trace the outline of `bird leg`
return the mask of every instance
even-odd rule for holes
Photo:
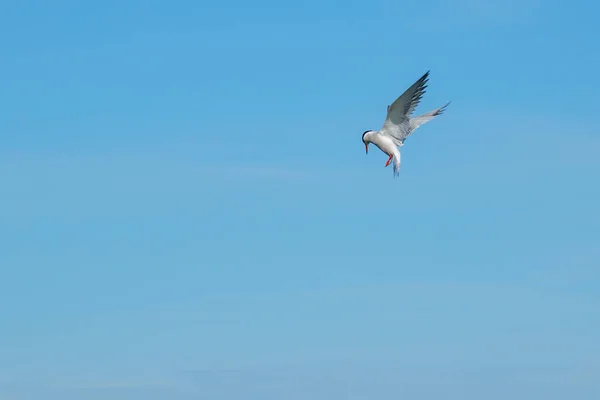
[[[393,154],[389,156],[389,158],[386,163],[385,166],[386,167],[389,165],[391,160],[392,160],[393,156]]]

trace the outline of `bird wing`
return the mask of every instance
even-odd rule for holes
[[[413,131],[423,124],[431,120],[437,116],[442,114],[450,103],[451,102],[447,102],[447,103],[440,107],[434,110],[424,114],[411,118],[410,117],[410,122],[411,132]]]
[[[414,83],[388,107],[387,116],[381,131],[383,134],[391,137],[397,145],[401,144],[405,137],[410,133],[411,127],[409,122],[411,113],[412,114],[419,103],[425,91],[430,71],[428,71]]]

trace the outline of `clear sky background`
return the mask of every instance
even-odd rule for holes
[[[597,400],[600,396],[600,123],[598,116],[600,77],[598,3],[590,1],[493,0],[419,1],[144,1],[6,0],[0,3],[0,286],[0,400],[383,399]],[[360,134],[381,127],[387,106],[427,70],[431,70],[429,87],[416,113],[428,111],[452,100],[446,113],[420,128],[403,146],[401,176],[394,180],[384,154],[374,148],[366,156]]]

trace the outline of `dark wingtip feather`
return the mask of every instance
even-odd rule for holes
[[[434,116],[437,116],[443,113],[447,107],[451,102],[452,101],[449,101],[441,107],[435,111]]]

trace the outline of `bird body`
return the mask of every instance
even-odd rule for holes
[[[398,147],[393,139],[389,136],[381,134],[375,131],[367,131],[363,136],[363,141],[368,145],[368,143],[372,143],[384,153],[390,157],[386,163],[386,168],[390,163],[390,161],[393,161],[395,170],[398,169],[399,171],[400,161],[400,154],[399,147],[403,146],[402,142]]]
[[[425,91],[427,81],[430,72],[428,71],[412,85],[390,105],[387,108],[387,115],[383,125],[379,131],[369,130],[364,132],[362,138],[367,154],[369,144],[372,143],[389,157],[385,165],[387,167],[392,161],[394,177],[399,175],[400,163],[401,158],[399,148],[403,146],[407,137],[419,127],[442,113],[450,102],[432,111],[415,117],[410,117],[419,103]]]

